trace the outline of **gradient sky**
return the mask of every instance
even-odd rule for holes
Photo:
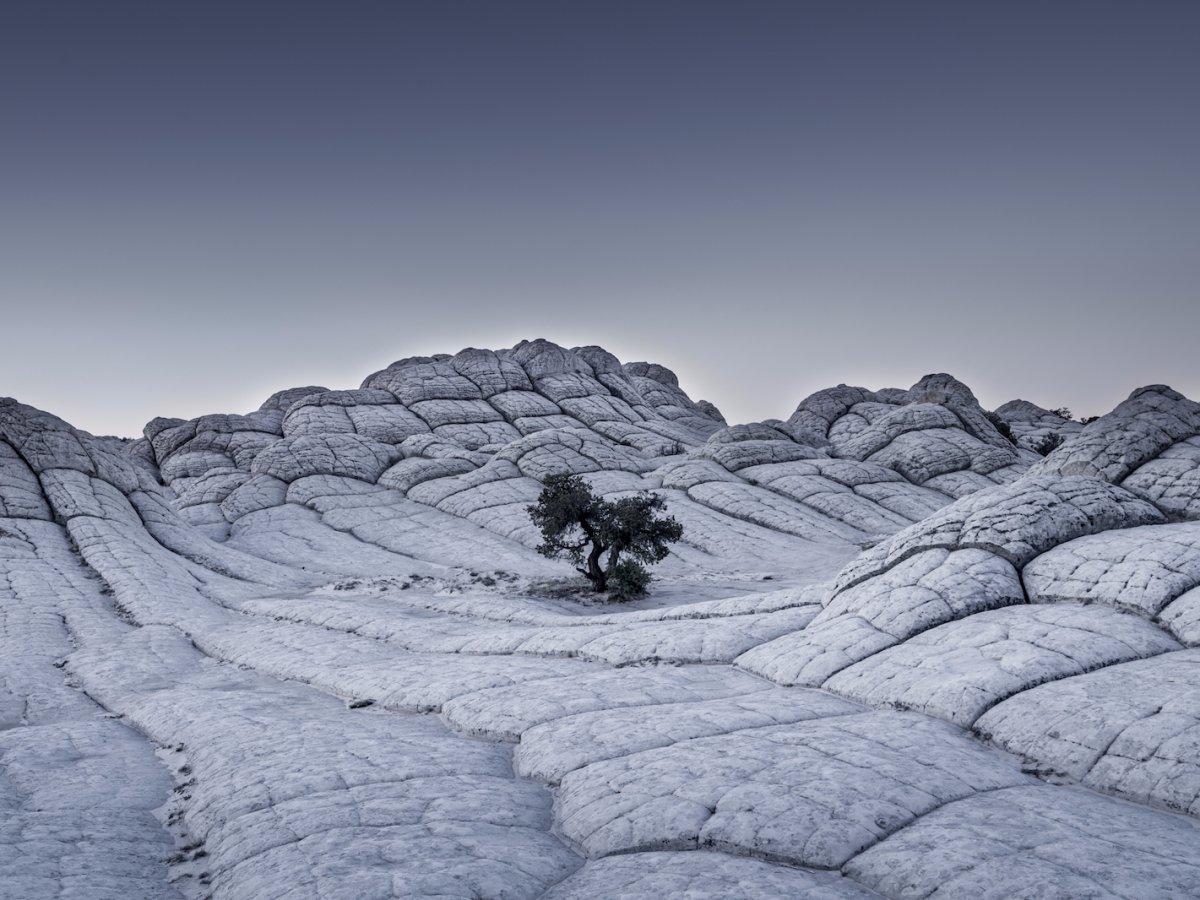
[[[98,433],[136,434],[151,416],[251,410],[274,389],[312,383],[347,388],[398,357],[545,337],[566,345],[600,343],[624,360],[649,359],[673,367],[692,397],[713,400],[733,422],[786,416],[807,393],[838,383],[906,387],[926,372],[951,371],[991,407],[1017,396],[1089,415],[1106,411],[1138,385],[1162,381],[1200,399],[1200,4],[1192,2],[452,2],[13,2],[0,9],[0,390]]]

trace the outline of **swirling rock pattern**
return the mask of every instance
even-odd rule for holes
[[[28,898],[755,897],[1189,897],[1200,891],[1200,405],[1161,385],[1140,389],[1108,415],[1083,427],[1019,400],[996,411],[1017,441],[1000,434],[965,384],[931,374],[909,389],[832,388],[805,399],[788,419],[729,426],[711,404],[691,401],[669,369],[535,340],[504,350],[400,360],[349,390],[309,386],[276,393],[252,413],[152,420],[138,441],[94,437],[8,398],[0,407],[0,896]],[[547,472],[581,473],[603,495],[656,490],[685,528],[647,601],[625,607],[591,606],[556,590],[568,567],[539,557],[526,511]],[[1050,432],[1065,438],[1045,459],[1030,450]]]

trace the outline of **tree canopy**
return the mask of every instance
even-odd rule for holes
[[[683,528],[673,517],[657,515],[666,508],[661,496],[643,492],[614,501],[608,501],[596,495],[581,476],[563,473],[546,476],[537,504],[527,507],[531,519],[541,532],[543,539],[537,550],[549,558],[567,557],[598,592],[609,591],[620,598],[644,595],[651,576],[644,566],[662,561],[669,553],[668,545],[682,538]]]

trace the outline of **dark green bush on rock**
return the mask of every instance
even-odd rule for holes
[[[619,600],[641,596],[645,594],[652,576],[643,566],[631,560],[621,560],[608,572],[608,591],[613,598]]]
[[[988,410],[984,410],[985,416],[1002,436],[1006,438],[1011,443],[1016,445],[1017,441],[1011,430],[1010,426],[996,413]]]
[[[1064,442],[1064,438],[1062,434],[1058,433],[1049,433],[1042,438],[1034,447],[1033,449],[1042,456],[1047,456]]]

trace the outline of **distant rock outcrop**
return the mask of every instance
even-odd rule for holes
[[[1058,413],[1044,409],[1028,401],[1022,400],[1013,400],[995,409],[995,415],[1007,424],[1018,445],[1025,449],[1040,453],[1040,448],[1048,446],[1047,442],[1061,441],[1079,432],[1084,427],[1081,423],[1062,417]]]
[[[145,435],[163,480],[176,491],[180,515],[219,541],[245,516],[260,514],[268,497],[292,502],[318,478],[335,494],[341,478],[393,491],[534,547],[537,541],[524,510],[537,497],[537,480],[555,470],[590,475],[604,492],[652,488],[667,491],[699,549],[725,556],[729,549],[706,537],[712,512],[791,537],[849,544],[877,538],[922,518],[959,496],[1012,479],[1038,458],[1012,447],[987,420],[970,390],[947,375],[928,376],[908,391],[873,392],[842,387],[807,398],[787,423],[729,427],[711,404],[694,403],[679,387],[676,375],[658,364],[621,362],[597,346],[570,350],[540,339],[500,351],[469,349],[452,356],[404,359],[366,378],[359,390],[298,389],[273,395],[258,412],[243,416],[206,416],[192,421],[154,420]]]

